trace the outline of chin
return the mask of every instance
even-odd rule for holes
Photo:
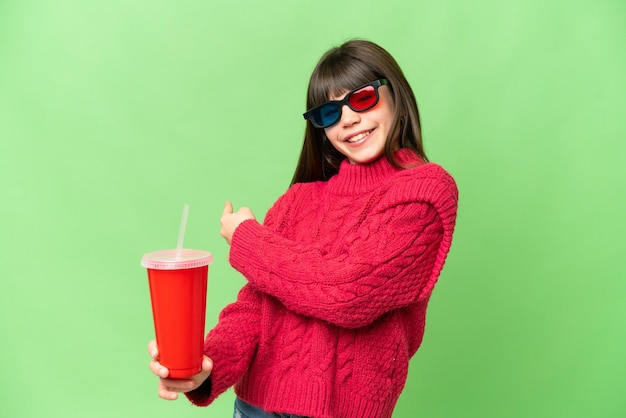
[[[367,164],[372,163],[382,157],[384,153],[380,152],[372,155],[354,156],[348,156],[348,158],[352,164]]]
[[[353,164],[367,164],[372,163],[380,158],[380,156],[376,157],[370,158],[356,158],[358,159],[348,157],[349,161]]]

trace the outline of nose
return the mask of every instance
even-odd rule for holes
[[[340,123],[343,126],[352,126],[360,121],[360,114],[354,111],[345,104],[342,108]]]

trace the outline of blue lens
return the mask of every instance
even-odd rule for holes
[[[341,116],[340,108],[335,104],[326,104],[319,109],[318,120],[320,122],[319,125],[324,126],[328,126],[332,125],[338,121]]]

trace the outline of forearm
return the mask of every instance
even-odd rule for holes
[[[434,212],[425,205],[416,215],[416,219],[406,220],[411,223],[410,228],[398,225],[398,229],[388,236],[377,234],[364,234],[373,237],[366,242],[354,242],[352,254],[340,253],[328,254],[309,246],[299,245],[276,234],[255,222],[244,223],[236,233],[231,250],[231,263],[260,290],[277,298],[291,310],[302,315],[311,316],[345,327],[354,328],[366,325],[387,312],[416,302],[422,289],[431,276],[432,267],[442,236],[441,223]]]

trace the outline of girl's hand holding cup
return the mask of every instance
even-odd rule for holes
[[[178,397],[178,393],[183,393],[191,391],[198,388],[211,374],[213,366],[212,360],[206,356],[203,356],[202,371],[195,375],[181,379],[169,379],[169,370],[159,363],[159,351],[155,340],[149,341],[148,350],[152,358],[150,365],[152,373],[159,377],[158,394],[162,399],[169,400],[176,400]]]

